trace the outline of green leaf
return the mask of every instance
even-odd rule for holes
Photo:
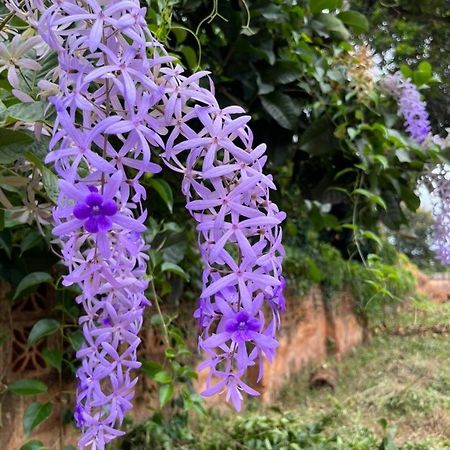
[[[183,55],[187,64],[188,68],[192,70],[194,72],[198,65],[198,60],[197,55],[195,51],[192,47],[186,46],[182,46],[181,48],[181,52]]]
[[[57,185],[58,179],[56,175],[43,164],[38,155],[34,154],[31,150],[26,152],[25,156],[27,160],[34,164],[38,168],[42,174],[42,181],[45,190],[49,198],[56,204],[58,196],[59,190]],[[48,147],[48,143],[45,143],[45,146]]]
[[[400,64],[400,71],[402,75],[406,78],[410,78],[412,75],[412,71],[410,67],[408,65],[404,64]]]
[[[427,61],[421,61],[418,66],[418,70],[426,74],[430,77],[432,76],[432,68],[431,64]]]
[[[166,348],[165,353],[165,357],[169,359],[171,359],[175,358],[177,353],[176,352],[174,348],[168,347],[170,348]]]
[[[152,361],[143,361],[140,370],[142,372],[148,377],[153,379],[154,377],[157,373],[162,371],[162,365],[156,362]]]
[[[419,86],[425,84],[427,84],[432,78],[432,68],[431,64],[426,61],[421,61],[418,66],[418,70],[414,72],[413,73],[413,81]]]
[[[316,14],[321,12],[325,9],[331,10],[336,8],[338,4],[337,0],[310,0],[310,10],[312,14]]]
[[[188,34],[187,30],[183,28],[177,24],[173,23],[171,29],[171,31],[175,36],[177,44],[180,44],[186,40]]]
[[[43,272],[33,272],[24,277],[20,282],[16,289],[13,299],[14,301],[18,298],[31,291],[39,285],[43,283],[47,283],[51,284],[53,280],[50,274]]]
[[[300,139],[300,143],[302,150],[303,150],[311,155],[316,156],[328,153],[333,152],[338,141],[334,135],[334,126],[328,117],[321,117],[312,123],[303,134]]]
[[[60,324],[57,320],[53,319],[41,319],[33,326],[28,337],[27,344],[29,347],[36,344],[39,341],[45,337],[50,335],[54,333],[60,329]]]
[[[376,242],[381,249],[382,246],[382,242],[380,238],[374,233],[370,231],[366,230],[361,233],[362,237],[372,240]]]
[[[23,445],[19,450],[45,450],[44,444],[40,441],[36,440],[32,440]]]
[[[16,131],[4,128],[0,128],[0,164],[9,164],[13,163],[23,155],[25,147],[33,143],[33,137],[29,134],[22,131]]]
[[[169,272],[173,273],[186,280],[186,281],[190,280],[188,275],[181,267],[176,264],[169,262],[163,262],[161,266],[161,271],[164,272]]]
[[[263,107],[270,116],[282,127],[293,131],[298,125],[298,117],[299,111],[290,97],[282,93],[274,92],[260,97],[261,101]]]
[[[379,162],[383,167],[383,169],[387,169],[389,167],[389,163],[387,158],[383,155],[376,154],[372,156],[374,160]]]
[[[358,194],[363,196],[367,198],[372,202],[379,205],[380,206],[384,209],[386,210],[387,208],[385,201],[378,195],[371,192],[365,189],[360,188],[353,190],[353,194]]]
[[[18,380],[8,385],[8,390],[18,395],[36,395],[47,392],[48,388],[46,384],[40,381],[36,380]]]
[[[166,371],[163,370],[156,373],[153,378],[156,382],[162,384],[166,384],[171,383],[172,380],[172,376]]]
[[[50,170],[45,167],[42,171],[42,181],[45,191],[50,199],[56,204],[57,202],[59,190],[57,185],[58,181],[58,177]]]
[[[24,414],[23,419],[23,429],[25,434],[29,435],[33,429],[43,422],[51,415],[52,411],[52,406],[49,402],[44,404],[36,402],[34,402],[29,405]]]
[[[55,349],[51,349],[45,348],[42,353],[42,355],[47,365],[56,369],[60,372],[61,371],[62,357],[63,356],[61,351]]]
[[[363,33],[369,31],[369,23],[366,17],[362,14],[358,12],[354,11],[345,11],[338,14],[337,17],[345,24],[353,28],[356,32]]]
[[[32,230],[26,234],[20,243],[20,255],[22,256],[23,253],[39,245],[44,239],[42,235],[37,231],[33,230]]]
[[[333,34],[339,39],[343,40],[347,40],[350,38],[350,34],[344,25],[342,21],[333,15],[322,13],[318,15],[316,20],[327,30],[332,34]]]
[[[172,190],[169,184],[165,180],[156,178],[151,178],[149,181],[150,186],[156,191],[164,202],[171,214],[173,211],[173,195]]]
[[[160,387],[159,392],[160,407],[163,408],[172,398],[174,394],[174,388],[172,384],[167,384]]]
[[[403,148],[400,148],[395,150],[395,154],[399,161],[402,162],[411,162],[411,158],[408,151],[407,150]]]
[[[11,121],[19,121],[31,123],[42,121],[45,119],[45,111],[49,103],[43,102],[34,102],[32,103],[18,103],[11,106],[5,110],[0,113],[0,122],[11,122],[10,118],[14,120]]]
[[[67,337],[74,351],[78,351],[81,347],[84,341],[83,333],[79,330],[69,334]]]

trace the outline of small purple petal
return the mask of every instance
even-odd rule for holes
[[[74,216],[78,219],[83,220],[89,217],[91,213],[91,208],[85,203],[79,203],[74,207],[73,212]]]

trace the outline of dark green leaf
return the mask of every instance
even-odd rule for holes
[[[20,251],[21,249],[20,255],[22,256],[23,253],[37,246],[41,243],[42,243],[44,239],[42,235],[37,231],[33,230],[30,231],[30,232],[25,235],[20,244]]]
[[[325,9],[331,10],[332,9],[336,8],[338,4],[337,0],[310,0],[310,11],[314,14],[320,13],[321,12]]]
[[[23,155],[28,145],[33,143],[33,139],[32,135],[22,131],[15,131],[8,129],[4,128],[0,128],[0,164],[9,164],[13,163]]]
[[[51,284],[53,280],[50,274],[43,272],[34,272],[29,274],[22,279],[17,287],[13,298],[14,300],[28,293],[34,289],[38,286],[43,283],[47,283]]]
[[[0,347],[4,345],[4,344],[10,340],[10,336],[6,334],[0,334]]]
[[[76,331],[68,335],[68,339],[74,351],[78,351],[81,347],[84,341],[84,339],[83,335],[81,331]]]
[[[173,195],[172,190],[169,184],[163,179],[151,178],[149,181],[150,186],[156,191],[164,202],[171,214],[173,210]]]
[[[334,125],[328,118],[324,117],[312,123],[301,137],[300,140],[301,148],[308,153],[315,156],[333,152],[335,149],[338,141],[334,135]]]
[[[37,440],[32,440],[23,445],[19,450],[45,450],[45,448],[42,442]]]
[[[45,348],[42,353],[42,355],[47,365],[56,369],[61,372],[62,356],[63,356],[61,351],[55,349],[51,349]]]
[[[48,388],[46,384],[40,381],[36,380],[18,380],[8,385],[8,390],[18,395],[37,395],[46,392]]]
[[[42,319],[35,323],[29,334],[27,342],[27,346],[32,346],[45,337],[50,335],[54,333],[59,330],[60,324],[57,320],[53,319]]]
[[[161,266],[161,271],[164,272],[171,272],[188,281],[189,280],[189,276],[188,275],[181,267],[176,264],[169,262],[163,262]]]
[[[282,93],[276,93],[274,92],[261,97],[262,106],[266,111],[281,127],[292,130],[298,126],[298,119],[299,111],[290,97]]]
[[[34,402],[29,405],[24,414],[23,419],[23,429],[25,434],[29,435],[33,429],[46,420],[50,416],[52,411],[52,407],[51,403],[45,403],[45,404]]]

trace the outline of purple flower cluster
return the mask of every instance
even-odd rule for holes
[[[146,214],[141,205],[146,193],[139,180],[144,173],[160,171],[159,167],[149,160],[156,149],[166,165],[183,176],[182,190],[187,200],[186,207],[197,223],[199,246],[204,263],[203,289],[196,315],[200,326],[199,348],[208,355],[202,365],[210,371],[204,396],[222,392],[239,411],[244,393],[259,394],[242,380],[248,368],[259,364],[259,379],[262,375],[264,357],[271,359],[277,346],[275,334],[285,307],[281,266],[284,254],[280,224],[285,216],[269,198],[270,190],[275,188],[272,177],[263,173],[267,158],[264,144],[254,145],[248,117],[239,106],[220,108],[214,94],[214,86],[205,71],[186,77],[148,32],[138,0],[59,0],[46,7],[39,1],[35,5],[41,11],[37,26],[41,35],[59,57],[59,95],[51,99],[58,114],[47,162],[52,163],[61,179],[59,202],[54,214],[56,225],[54,232],[63,243],[62,254],[69,271],[64,284],[78,283],[83,293],[77,298],[86,312],[80,319],[86,342],[78,353],[82,363],[78,371],[77,422],[84,432],[79,445],[99,449],[121,433],[118,428],[131,405],[136,378],[133,370],[139,367],[136,355],[145,300],[146,246],[142,236]]]
[[[431,187],[432,191],[431,197],[433,205],[433,244],[434,250],[441,264],[450,265],[450,180],[448,176],[448,172],[445,167],[438,165],[424,175],[424,181]]]
[[[421,98],[420,94],[415,85],[408,79],[406,79],[399,73],[385,77],[382,82],[382,86],[387,92],[398,100],[399,111],[403,116],[405,120],[405,129],[415,141],[421,144],[429,137],[431,129],[425,102]]]
[[[59,64],[59,95],[50,98],[58,115],[46,162],[53,163],[60,180],[59,203],[53,214],[56,224],[53,232],[63,243],[62,254],[69,271],[64,280],[65,285],[77,284],[83,293],[76,300],[83,306],[84,314],[79,318],[86,341],[76,355],[83,361],[78,370],[76,420],[83,433],[78,446],[103,449],[106,443],[123,433],[118,429],[127,411],[132,407],[133,389],[137,381],[135,371],[140,365],[136,356],[144,308],[148,303],[144,294],[148,283],[145,279],[147,266],[146,245],[142,236],[146,214],[141,205],[146,190],[139,184],[140,177],[147,172],[156,172],[161,169],[151,162],[150,145],[162,147],[162,142],[156,130],[161,124],[152,117],[153,106],[161,99],[161,90],[152,81],[151,68],[171,58],[147,57],[148,31],[138,1],[61,1],[46,6],[38,1],[34,6],[41,10],[37,24],[40,35],[57,55]]]
[[[270,361],[277,346],[274,336],[279,324],[279,313],[285,309],[282,291],[281,265],[284,252],[281,242],[281,230],[279,225],[285,216],[269,198],[269,191],[275,188],[272,177],[262,173],[267,159],[264,144],[253,146],[253,135],[247,124],[250,118],[246,116],[232,117],[243,112],[239,107],[219,108],[211,88],[207,90],[200,87],[196,81],[205,75],[200,73],[188,78],[181,75],[181,68],[161,69],[166,81],[166,93],[165,113],[169,118],[169,130],[165,151],[162,155],[173,170],[184,173],[182,189],[187,199],[187,209],[198,223],[199,243],[205,266],[203,274],[203,290],[196,314],[201,330],[199,346],[208,356],[200,367],[209,369],[208,386],[202,395],[209,396],[222,391],[238,411],[241,407],[242,391],[254,396],[259,394],[241,379],[248,368],[259,364],[260,378],[262,374],[264,354]],[[268,317],[263,312],[264,303],[270,313]]]

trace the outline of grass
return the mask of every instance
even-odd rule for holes
[[[450,335],[432,333],[433,325],[450,325],[450,304],[435,305],[423,300],[412,304],[408,310],[389,320],[384,331],[374,337],[370,344],[360,348],[342,362],[335,365],[339,373],[339,381],[335,390],[308,391],[306,373],[290,382],[281,393],[278,404],[286,408],[301,412],[302,421],[308,421],[325,414],[334,417],[329,431],[338,431],[345,428],[350,432],[361,427],[371,430],[379,436],[383,431],[378,421],[383,418],[396,429],[395,442],[399,445],[422,443],[427,450],[450,449]],[[408,336],[394,336],[389,333],[400,328],[417,329],[417,334]]]
[[[435,333],[436,325],[450,325],[450,303],[436,306],[422,299],[410,304],[409,309],[387,319],[370,343],[357,349],[340,362],[330,360],[327,364],[337,369],[339,376],[335,389],[325,388],[311,391],[308,386],[309,375],[306,371],[287,383],[274,404],[264,407],[254,401],[247,402],[247,411],[239,416],[210,410],[206,416],[194,419],[187,428],[184,424],[177,425],[173,418],[165,425],[161,426],[150,421],[140,426],[130,436],[122,450],[166,449],[199,450],[271,450],[439,450],[450,449],[450,334]],[[410,330],[407,336],[398,335],[404,329]]]

